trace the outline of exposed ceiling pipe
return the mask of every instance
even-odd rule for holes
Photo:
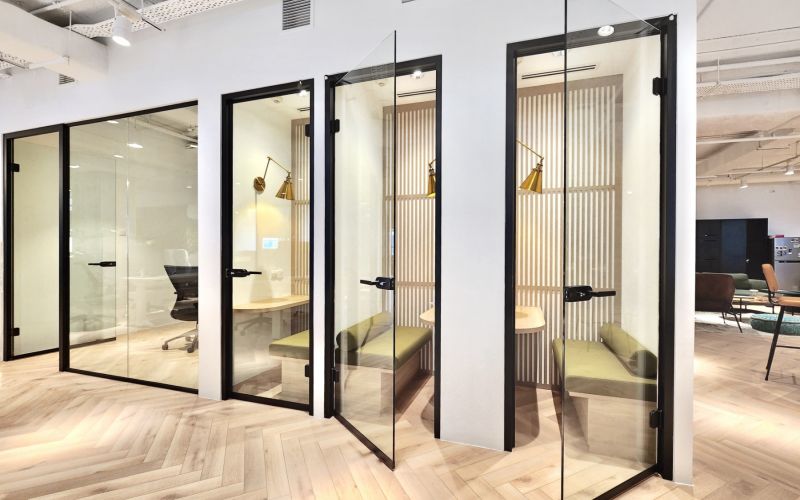
[[[760,60],[739,63],[717,64],[702,66],[697,67],[697,73],[705,73],[741,69],[778,65],[785,64],[800,63],[800,56],[794,56],[794,57]]]
[[[800,134],[792,134],[788,135],[766,136],[752,136],[732,138],[698,139],[696,143],[698,145],[720,144],[744,142],[756,142],[782,140],[787,140],[800,139]]]
[[[63,9],[69,6],[87,1],[88,0],[62,0],[60,1],[55,1],[49,5],[30,11],[30,14],[34,15],[38,15],[44,13],[54,10]]]

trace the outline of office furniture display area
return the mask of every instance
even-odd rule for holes
[[[313,81],[302,81],[267,88],[241,92],[224,96],[223,225],[223,257],[225,272],[223,280],[223,322],[226,369],[223,383],[225,396],[295,408],[310,411],[313,362],[312,355],[311,298],[313,294],[311,278],[311,223],[313,200],[312,126]]]
[[[702,219],[696,221],[696,272],[727,273],[740,273],[745,274],[750,278],[764,280],[761,268],[762,264],[771,262],[771,245],[768,235],[768,219],[760,218],[751,219]]]
[[[326,401],[326,416],[335,416],[387,465],[393,468],[405,446],[438,437],[437,316],[433,310],[427,320],[419,316],[435,307],[438,299],[438,262],[439,242],[438,211],[441,201],[439,187],[441,57],[395,63],[395,40],[392,34],[351,72],[328,77],[328,117],[334,124],[327,150],[327,228],[326,349],[333,358],[333,375],[325,384],[332,397]],[[402,437],[394,430],[403,427]]]
[[[197,389],[199,343],[197,336],[198,301],[197,228],[197,105],[191,103],[142,113],[96,120],[69,126],[67,219],[69,260],[68,271],[69,289],[68,328],[62,352],[62,366],[71,371],[125,379],[190,391]]]
[[[562,498],[595,497],[615,492],[661,469],[659,454],[665,442],[658,432],[662,396],[659,354],[669,334],[664,326],[673,288],[663,278],[669,235],[663,217],[675,202],[664,196],[670,179],[669,160],[661,148],[670,120],[664,113],[668,90],[659,83],[674,62],[664,57],[667,37],[674,34],[674,23],[668,18],[642,22],[609,6],[610,11],[631,21],[509,46],[507,152],[507,213],[513,214],[514,225],[507,225],[507,264],[506,303],[506,448],[551,455],[563,478]],[[545,326],[540,332],[518,335],[516,313],[521,307],[541,309]],[[567,2],[568,15],[581,2]],[[589,475],[604,479],[593,482],[585,480]]]
[[[5,210],[4,239],[6,243],[4,259],[4,324],[5,360],[55,351],[58,347],[59,329],[59,310],[62,298],[58,286],[42,286],[57,282],[60,268],[59,197],[61,182],[61,126],[38,131],[10,135],[5,138],[6,167],[5,172]]]

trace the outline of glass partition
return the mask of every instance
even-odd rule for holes
[[[157,112],[100,121],[70,127],[69,161],[70,165],[69,261],[70,293],[69,319],[70,369],[116,376],[193,390],[197,387],[198,338],[197,197],[197,106],[186,106]]]
[[[232,174],[231,223],[232,227],[230,283],[232,314],[231,340],[232,370],[232,389],[233,396],[307,409],[309,404],[311,321],[310,314],[311,278],[310,274],[311,170],[310,118],[312,82],[301,82],[295,85],[285,85],[258,98],[246,97],[231,104]]]
[[[661,203],[661,159],[660,154],[661,100],[653,91],[653,79],[661,76],[661,42],[658,29],[608,0],[567,0],[567,33],[563,64],[566,80],[564,87],[565,147],[563,174],[565,260],[564,264],[565,298],[560,366],[564,367],[563,392],[564,498],[595,497],[656,464],[657,430],[651,427],[651,414],[657,405],[659,326]]]
[[[333,323],[335,342],[334,410],[336,414],[390,467],[394,467],[395,371],[397,364],[395,341],[395,296],[394,289],[395,267],[395,123],[396,95],[395,68],[395,37],[392,33],[355,69],[334,81],[334,116],[339,130],[335,133],[334,184],[334,314]]]
[[[9,358],[50,351],[59,346],[59,287],[51,285],[57,282],[59,275],[59,228],[60,154],[60,133],[54,132],[12,139],[6,143],[12,154],[12,165],[8,172],[6,196],[10,212],[6,217],[7,231],[10,238],[6,243],[11,246],[8,256],[11,273],[5,276],[12,288],[6,299],[12,303],[11,312],[6,307],[7,323],[11,328],[6,334],[11,336]]]

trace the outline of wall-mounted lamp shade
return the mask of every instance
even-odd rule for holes
[[[291,174],[288,174],[275,196],[280,199],[294,200],[293,185],[292,186]]]
[[[520,183],[519,190],[528,191],[538,193],[542,193],[542,173],[544,157],[535,151],[529,146],[518,140],[516,142],[526,150],[535,155],[538,159],[536,166],[531,171],[521,184]]]
[[[288,174],[276,194],[275,197],[279,199],[294,200],[294,194],[291,176],[291,172],[288,170],[275,160],[268,156],[268,161],[263,176],[256,177],[253,182],[253,188],[258,194],[263,193],[266,187],[266,178],[269,167],[271,163],[274,163],[283,170]]]
[[[428,174],[427,189],[426,198],[435,198],[436,194],[436,171],[433,166],[437,159],[435,159],[428,163]]]
[[[115,17],[112,27],[112,40],[119,45],[126,47],[130,47],[131,43],[130,40],[130,36],[132,32],[132,23],[127,17],[119,15]]]

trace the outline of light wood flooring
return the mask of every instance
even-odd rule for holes
[[[56,356],[46,355],[0,364],[0,498],[408,498],[559,498],[559,477],[557,443],[552,424],[555,412],[543,391],[520,393],[520,405],[538,405],[542,414],[519,428],[532,438],[511,454],[433,440],[430,382],[420,384],[397,423],[398,468],[392,473],[336,421],[311,418],[300,412],[237,401],[211,401],[181,393],[56,371]],[[712,324],[698,327],[696,370],[695,489],[652,478],[627,494],[625,498],[800,498],[800,351],[778,350],[771,381],[762,381],[769,339],[750,330],[743,334],[732,328]],[[574,470],[575,476],[567,481],[569,497],[591,498],[588,488],[602,477]]]

